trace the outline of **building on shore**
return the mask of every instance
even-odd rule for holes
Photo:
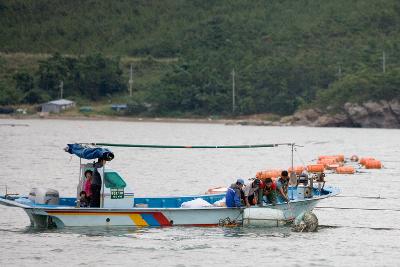
[[[55,113],[59,113],[62,111],[66,110],[75,106],[75,102],[70,100],[64,99],[57,99],[59,100],[55,100],[42,104],[41,107],[41,112]]]

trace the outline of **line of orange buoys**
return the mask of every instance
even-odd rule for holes
[[[291,167],[287,169],[289,173],[293,172],[297,175],[300,175],[306,171],[309,173],[320,173],[328,171],[332,173],[343,174],[355,174],[357,169],[365,168],[366,169],[382,169],[382,162],[372,157],[364,157],[360,158],[356,155],[353,155],[349,158],[345,158],[345,156],[341,154],[338,155],[327,155],[319,156],[316,164],[311,164],[304,166],[296,166],[292,168]],[[264,179],[269,178],[275,179],[281,175],[281,169],[267,169],[269,170],[260,171],[256,173],[256,178],[264,180]]]
[[[365,168],[366,169],[381,169],[383,165],[380,161],[372,157],[364,157],[360,158],[356,155],[352,155],[351,157],[346,159],[344,155],[338,154],[340,155],[327,155],[319,156],[316,164],[311,164],[304,166],[302,165],[298,166],[290,167],[286,170],[290,173],[294,173],[298,176],[300,176],[306,172],[310,173],[319,174],[315,177],[322,177],[323,182],[323,173],[327,171],[338,174],[355,174],[357,169]],[[268,170],[258,171],[255,177],[263,181],[268,178],[275,180],[281,176],[282,169],[266,169]],[[207,191],[206,194],[217,194],[226,192],[226,187],[215,187],[217,188],[212,188]]]

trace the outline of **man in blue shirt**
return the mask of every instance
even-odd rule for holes
[[[281,172],[281,178],[280,176],[276,183],[276,186],[278,193],[279,198],[282,203],[284,201],[289,202],[288,193],[289,178],[288,174],[289,173],[285,170]]]
[[[236,183],[231,185],[228,189],[225,196],[226,200],[226,206],[229,207],[240,207],[241,205],[241,191],[243,187],[244,183],[244,180],[240,178],[238,179],[237,179]]]

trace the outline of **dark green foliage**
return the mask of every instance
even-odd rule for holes
[[[39,62],[39,69],[37,73],[38,79],[38,87],[46,92],[53,98],[60,98],[60,82],[63,81],[65,85],[64,87],[64,95],[69,97],[76,88],[72,88],[70,82],[74,80],[75,73],[77,64],[77,60],[72,58],[68,58],[61,56],[58,52],[50,58],[46,60]]]
[[[21,91],[23,92],[27,92],[33,89],[34,87],[34,78],[29,73],[25,72],[18,72],[13,77],[16,83],[16,89]]]
[[[119,66],[119,59],[109,59],[99,54],[78,58],[73,58],[61,56],[57,52],[53,57],[39,63],[39,69],[37,73],[38,81],[38,87],[53,98],[60,97],[60,82],[63,81],[64,97],[69,97],[74,96],[85,97],[92,100],[97,100],[109,94],[113,94],[125,90],[125,86],[122,80],[122,71]]]
[[[93,100],[97,100],[104,96],[113,94],[127,89],[122,79],[122,71],[119,66],[119,59],[114,60],[106,58],[99,54],[98,55],[85,57],[78,62],[73,73],[73,79],[71,80],[73,88],[83,95]]]
[[[7,105],[11,105],[19,103],[21,100],[21,93],[17,90],[13,88],[9,87],[7,87],[4,83],[0,81],[0,105],[7,106]]]
[[[396,68],[384,73],[378,73],[368,70],[362,71],[353,75],[348,75],[341,79],[331,84],[327,90],[319,92],[316,102],[320,107],[330,106],[337,109],[341,107],[343,103],[352,102],[359,103],[370,100],[387,100],[398,99],[400,95],[400,68]]]
[[[332,100],[337,107],[348,101],[363,101],[373,99],[399,98],[397,75],[400,64],[400,2],[396,0],[344,0],[328,1],[294,0],[290,1],[236,0],[211,1],[207,0],[91,1],[4,0],[0,5],[0,43],[4,52],[54,53],[71,54],[79,57],[64,57],[57,54],[40,64],[38,73],[34,76],[37,86],[53,98],[58,97],[60,80],[64,81],[65,96],[82,96],[93,100],[125,90],[118,59],[110,59],[101,55],[85,56],[100,53],[104,55],[150,57],[140,64],[152,65],[153,57],[178,57],[179,61],[167,71],[161,71],[154,77],[136,87],[135,100],[131,101],[129,114],[147,113],[150,106],[153,114],[230,114],[232,110],[232,68],[236,71],[237,113],[244,114],[269,112],[280,114],[290,114],[302,106],[313,104],[329,105]],[[31,85],[29,77],[19,76],[16,80],[18,90],[25,93]],[[382,51],[386,54],[386,74],[382,74]]]
[[[48,94],[44,91],[36,88],[29,91],[24,95],[23,100],[24,103],[33,104],[46,102],[50,100],[50,98]]]

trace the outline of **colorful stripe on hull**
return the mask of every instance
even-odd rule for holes
[[[46,210],[47,213],[52,216],[128,216],[132,221],[133,225],[142,227],[143,226],[172,226],[171,222],[166,218],[162,212],[118,212],[96,211],[82,211],[56,210]]]

